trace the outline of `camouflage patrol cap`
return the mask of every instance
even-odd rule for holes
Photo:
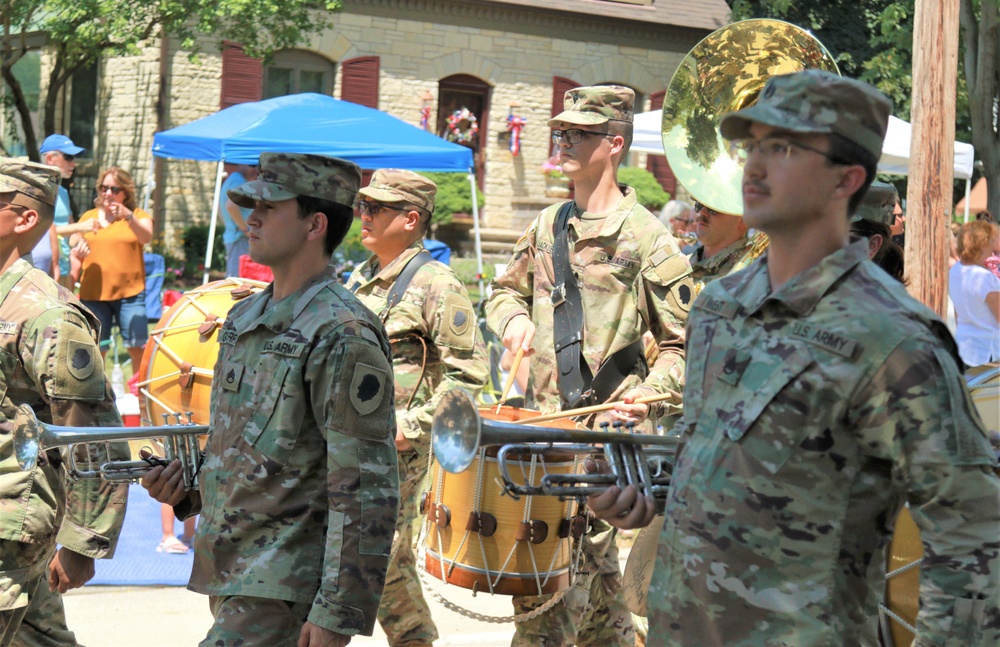
[[[881,156],[882,146],[892,105],[888,98],[871,85],[824,71],[813,69],[791,74],[771,77],[767,82],[757,103],[742,110],[725,115],[720,124],[720,132],[726,139],[733,140],[748,136],[751,123],[755,122],[799,133],[837,134],[865,149],[877,159]]]
[[[564,98],[564,111],[548,121],[548,127],[554,127],[560,124],[583,125],[600,125],[612,120],[632,123],[635,94],[629,87],[611,85],[599,85],[575,88],[566,92]]]
[[[873,182],[860,205],[852,218],[852,222],[863,220],[889,226],[893,224],[895,217],[893,213],[898,199],[898,194],[896,188],[890,184],[878,182]]]
[[[58,168],[41,164],[4,157],[0,157],[0,193],[7,193],[16,192],[44,204],[55,206],[61,173]]]
[[[349,207],[352,205],[360,184],[361,174],[358,166],[351,162],[337,158],[313,154],[291,153],[261,153],[258,178],[227,192],[228,198],[241,207],[252,208],[257,201],[280,201],[305,196],[323,199]]]
[[[437,188],[436,184],[424,176],[408,170],[400,169],[382,169],[375,171],[368,186],[359,190],[358,194],[383,203],[394,203],[405,202],[424,209],[433,213]]]

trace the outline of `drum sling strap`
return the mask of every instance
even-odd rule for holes
[[[582,354],[584,316],[581,296],[569,260],[568,220],[577,210],[575,202],[571,201],[561,206],[553,225],[553,260],[554,286],[552,293],[554,337],[559,390],[564,409],[586,406],[605,402],[633,369],[636,363],[644,355],[641,338],[610,356],[602,365],[595,377]]]

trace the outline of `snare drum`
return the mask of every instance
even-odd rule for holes
[[[218,333],[231,307],[239,300],[262,290],[267,284],[263,282],[232,278],[208,283],[186,293],[164,313],[157,328],[151,332],[140,365],[140,407],[145,424],[160,425],[165,424],[162,414],[169,414],[167,424],[176,424],[176,414],[182,414],[181,422],[187,422],[187,412],[191,412],[193,424],[210,425],[209,403],[213,369],[219,352]]]
[[[430,475],[431,491],[425,494],[421,510],[425,513],[425,554],[424,567],[429,575],[444,582],[475,591],[506,595],[537,595],[553,593],[569,588],[572,538],[583,533],[583,518],[576,518],[576,501],[561,501],[556,496],[522,496],[517,500],[504,492],[498,466],[497,446],[482,449],[469,469],[457,474],[445,471],[434,461]],[[582,471],[582,458],[567,454],[545,459],[538,456],[517,456],[506,462],[512,478],[519,483],[538,485],[545,473],[571,474]],[[482,418],[514,422],[537,415],[534,411],[504,406],[498,416],[493,409],[479,409]],[[544,423],[553,427],[576,428],[572,420]]]

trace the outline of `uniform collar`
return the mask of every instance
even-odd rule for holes
[[[327,287],[330,283],[336,283],[336,267],[328,266],[324,270],[313,277],[296,292],[276,303],[272,302],[273,284],[269,284],[263,291],[254,297],[250,307],[233,318],[233,324],[238,334],[262,325],[275,332],[283,332],[302,312],[317,294]]]
[[[379,269],[378,273],[371,277],[391,283],[395,281],[398,276],[406,266],[411,259],[424,249],[421,239],[417,239],[385,267]],[[377,262],[377,257],[373,256],[369,259],[370,265],[365,269],[370,277]]]
[[[781,302],[800,315],[809,315],[818,303],[841,278],[859,264],[868,259],[868,247],[866,239],[862,239],[846,246],[828,255],[817,264],[792,278],[776,292],[771,293],[770,282],[767,271],[767,254],[747,272],[739,275],[731,293],[749,314],[755,312],[770,300]]]
[[[0,294],[8,295],[12,287],[28,272],[33,268],[32,264],[25,257],[21,257],[12,264],[0,277]]]
[[[598,221],[587,221],[576,215],[570,218],[570,225],[574,227],[578,234],[580,239],[612,237],[617,235],[626,219],[632,212],[637,205],[637,197],[634,189],[623,185],[618,185],[624,195],[615,208],[604,218],[600,222],[599,227],[595,227]]]
[[[748,237],[744,235],[708,259],[703,259],[704,247],[702,243],[697,243],[691,255],[694,266],[713,271],[722,265],[735,254],[744,251],[749,243]]]

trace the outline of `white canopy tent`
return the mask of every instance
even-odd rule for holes
[[[910,148],[912,139],[911,124],[890,115],[887,132],[879,165],[879,170],[884,173],[904,175],[909,174]],[[658,110],[635,115],[632,151],[659,154],[664,154],[661,131],[662,111]],[[974,150],[973,145],[955,141],[954,168],[954,177],[966,180],[966,196],[970,194],[974,160]],[[968,206],[966,206],[965,220],[968,221]]]

